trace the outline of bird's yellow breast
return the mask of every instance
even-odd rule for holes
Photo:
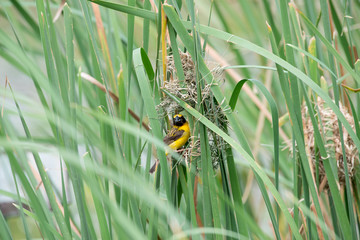
[[[176,128],[179,130],[183,130],[184,132],[182,136],[181,137],[170,144],[169,145],[170,148],[174,150],[176,150],[182,147],[188,140],[190,136],[190,128],[188,122],[187,122],[182,125],[182,126]]]

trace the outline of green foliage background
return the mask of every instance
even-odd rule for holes
[[[1,70],[1,94],[3,99],[0,126],[1,164],[10,164],[8,176],[14,183],[16,191],[0,190],[0,195],[12,198],[19,214],[18,220],[0,213],[0,238],[89,239],[187,239],[284,239],[357,239],[359,235],[359,184],[357,175],[351,178],[345,165],[345,185],[339,186],[337,161],[327,147],[323,129],[318,127],[317,96],[336,114],[340,129],[339,141],[346,156],[343,130],[350,135],[355,149],[360,147],[358,86],[360,82],[358,53],[359,45],[359,18],[360,2],[344,0],[296,1],[279,0],[237,1],[134,1],[71,0],[63,1],[38,0],[34,1],[3,0],[0,4],[0,57],[22,75],[21,79],[9,79],[5,70]],[[184,108],[183,113],[191,124],[192,135],[188,148],[199,139],[201,155],[185,163],[181,154],[173,153],[172,158],[182,164],[168,164],[162,139],[170,127],[169,119],[160,115],[155,107],[167,96]],[[184,79],[180,57],[175,48],[190,54],[194,63],[198,97],[197,106],[192,106],[161,88],[164,84],[163,72],[167,55],[173,55],[178,80]],[[321,190],[318,173],[313,171],[304,135],[301,110],[305,105],[310,109],[309,116],[313,122],[317,157],[316,168],[321,158],[328,183],[328,190]],[[214,70],[208,68],[208,61],[224,72],[224,81],[214,85]],[[340,102],[350,110],[356,126],[351,125],[339,108]],[[54,179],[44,162],[49,157],[60,178]],[[213,119],[206,118],[207,112],[219,106],[223,111]],[[211,99],[203,102],[200,94],[209,83]],[[148,171],[155,159],[160,159],[160,168],[151,176]],[[212,139],[218,139],[215,158],[211,148]],[[30,88],[20,91],[22,83]],[[355,169],[360,160],[356,156]],[[214,159],[219,165],[213,169]],[[20,223],[20,231],[15,228]]]

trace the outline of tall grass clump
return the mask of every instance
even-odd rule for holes
[[[360,4],[356,1],[288,1],[284,0],[238,1],[124,1],[84,0],[58,1],[39,0],[33,1],[3,0],[0,4],[0,60],[1,96],[0,141],[1,161],[5,183],[0,183],[0,239],[242,239],[359,239],[359,164],[360,130],[358,117],[360,100],[358,93],[360,81],[358,51],[360,40],[358,28]],[[171,117],[178,113],[183,114],[190,124],[191,137],[181,149],[166,154],[169,150],[162,140],[172,126]],[[154,174],[148,172],[154,162],[160,162]]]

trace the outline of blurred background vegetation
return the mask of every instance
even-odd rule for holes
[[[33,1],[1,0],[0,5],[0,85],[1,95],[0,145],[0,239],[250,239],[358,239],[360,227],[359,196],[359,150],[360,145],[359,104],[360,65],[357,50],[360,44],[359,19],[360,2],[347,0],[294,1],[282,0],[167,1],[39,0]],[[171,127],[171,116],[176,113],[182,113],[190,123],[191,137],[183,148],[166,156],[162,139]],[[153,175],[148,171],[157,159],[161,164]]]

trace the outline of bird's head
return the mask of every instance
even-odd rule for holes
[[[183,115],[179,114],[177,114],[173,116],[173,125],[175,126],[179,126],[179,127],[186,123],[186,120]]]

